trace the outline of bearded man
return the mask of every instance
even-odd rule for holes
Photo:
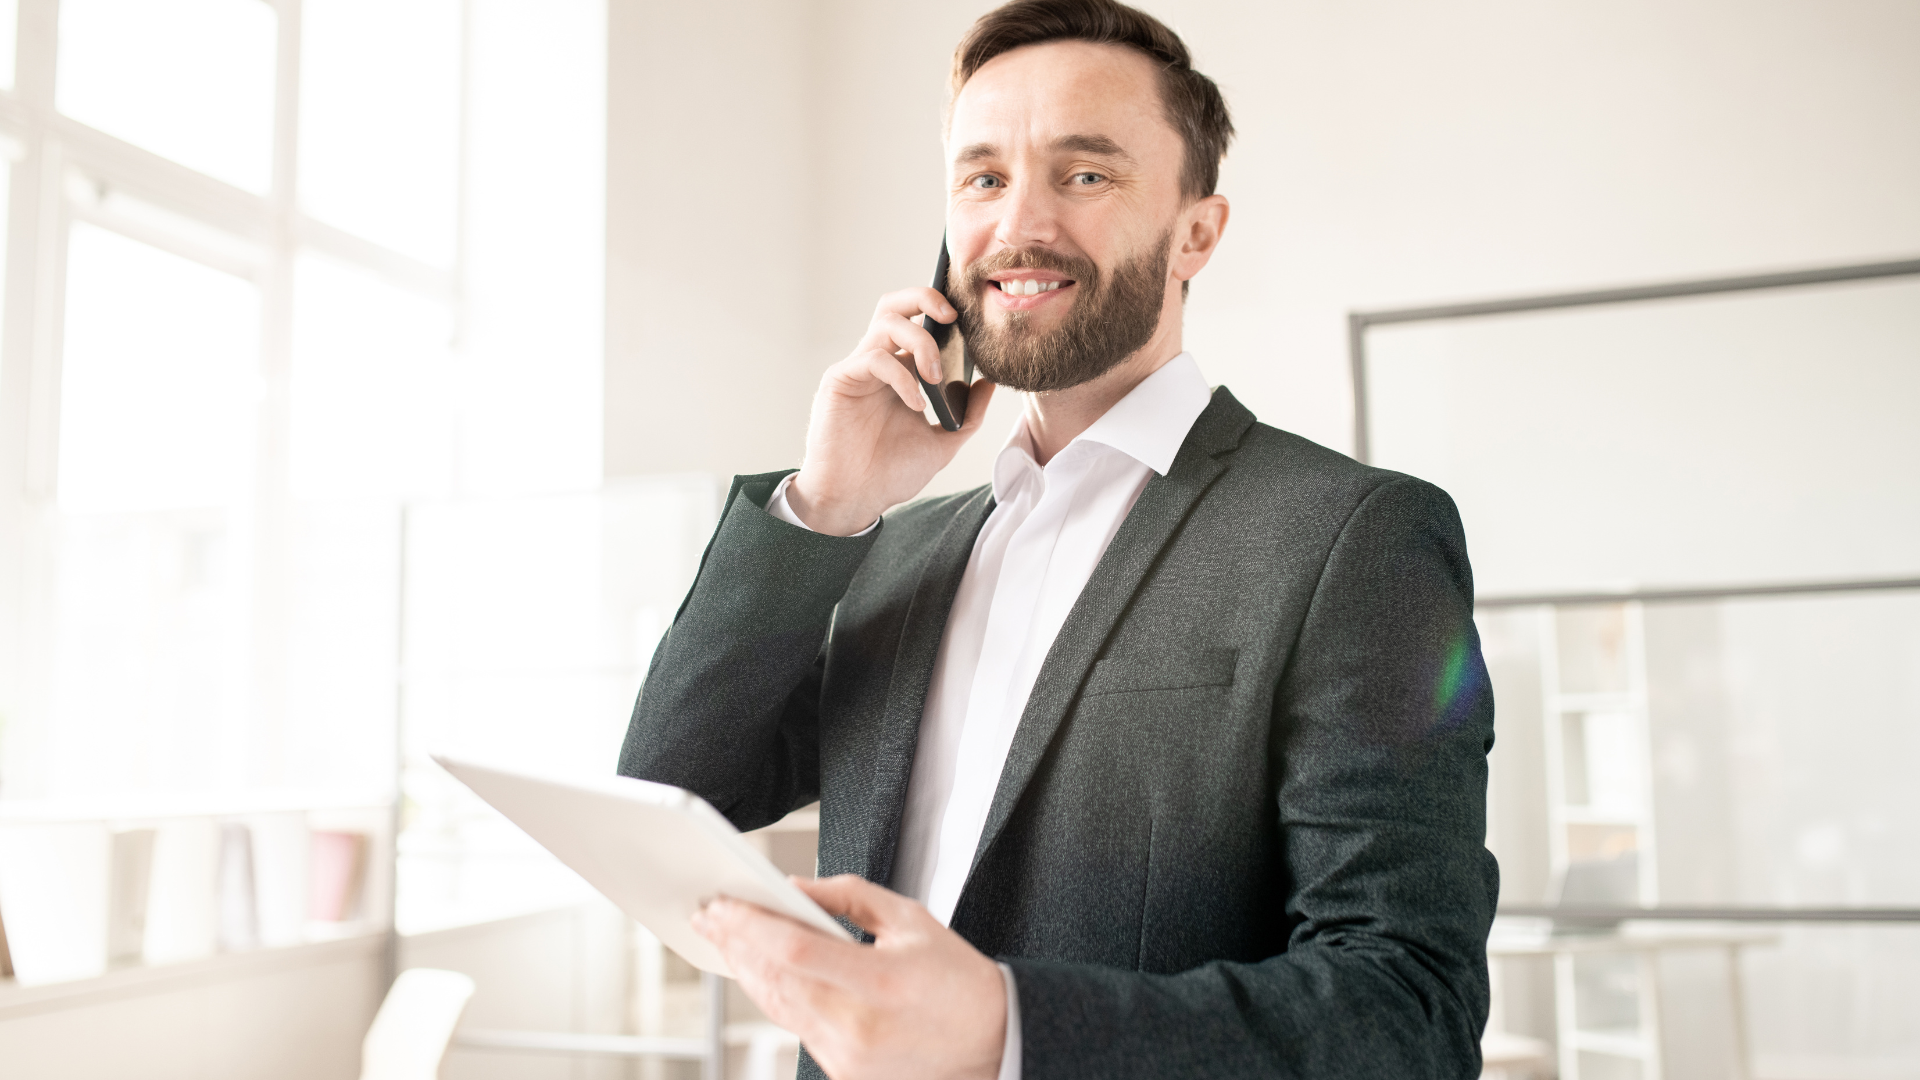
[[[736,478],[697,580],[652,662],[621,758],[621,773],[690,788],[748,830],[819,799],[821,880],[802,883],[822,906],[862,932],[860,944],[836,940],[755,906],[719,898],[694,918],[769,1017],[803,1037],[803,1074],[838,1077],[1476,1077],[1487,1002],[1486,945],[1497,871],[1482,842],[1492,703],[1471,617],[1471,579],[1459,517],[1445,493],[1261,424],[1224,388],[1210,389],[1182,343],[1183,297],[1222,239],[1230,208],[1213,188],[1232,128],[1223,98],[1164,24],[1110,0],[1017,0],[981,18],[956,52],[947,140],[952,305],[934,288],[885,295],[860,345],[821,380],[800,469]],[[1028,395],[987,488],[909,503],[979,426],[994,386]],[[982,376],[959,432],[930,425],[916,373],[939,386],[943,362],[921,316],[958,325]]]

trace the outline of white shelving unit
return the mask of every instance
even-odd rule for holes
[[[231,955],[386,934],[391,923],[391,801],[376,793],[290,791],[152,794],[70,801],[0,802],[0,902],[18,981],[27,985],[91,980],[131,968],[161,968]],[[316,845],[326,835],[352,842],[351,865],[328,860]],[[314,918],[317,874],[331,874],[338,880],[319,889],[338,904],[327,918]]]
[[[1643,605],[1630,603],[1543,609],[1540,621],[1544,735],[1550,868],[1558,902],[1655,906],[1659,897]],[[1552,950],[1560,1080],[1581,1080],[1583,1055],[1602,1055],[1637,1062],[1642,1080],[1663,1080],[1657,950],[1561,950]],[[1611,995],[1631,999],[1631,1019],[1622,1016],[1618,1000],[1604,1026],[1585,1025],[1583,1004],[1605,1013],[1604,1002],[1583,1002],[1583,981],[1590,990],[1609,981],[1599,964],[1631,965],[1631,979],[1614,970],[1612,982],[1631,982],[1631,992]]]

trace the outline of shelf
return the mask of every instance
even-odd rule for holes
[[[1644,1036],[1632,1029],[1600,1030],[1577,1030],[1572,1033],[1572,1044],[1576,1050],[1644,1060],[1651,1056],[1652,1048]]]
[[[1624,922],[1619,930],[1590,933],[1554,933],[1545,926],[1546,920],[1528,920],[1528,927],[1501,927],[1488,938],[1487,955],[1503,957],[1651,953],[1708,948],[1742,948],[1777,944],[1781,935],[1775,931],[1696,924],[1661,923],[1652,920]]]
[[[85,978],[25,986],[12,979],[0,979],[0,1019],[87,1006],[101,1001],[165,992],[192,985],[240,979],[303,967],[378,957],[388,938],[385,930],[362,930],[336,940],[225,953],[164,965],[130,965]]]

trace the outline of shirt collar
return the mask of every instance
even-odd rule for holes
[[[1152,373],[1070,443],[1069,447],[1082,442],[1097,443],[1121,452],[1164,476],[1196,421],[1211,401],[1212,392],[1192,355],[1184,351]],[[1016,422],[1000,456],[1003,461],[1013,450],[1033,461],[1032,444],[1024,413]],[[995,499],[1003,499],[1002,469],[996,466],[994,479]]]
[[[1191,354],[1184,351],[1149,376],[1112,407],[1074,441],[1098,442],[1127,454],[1162,476],[1168,471],[1192,427],[1211,401],[1211,391]]]

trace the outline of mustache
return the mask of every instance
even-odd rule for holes
[[[1093,286],[1098,280],[1098,269],[1091,259],[1071,256],[1041,247],[1005,249],[967,264],[960,282],[961,290],[968,297],[977,296],[992,274],[1010,270],[1030,269],[1045,270],[1063,274],[1083,286]]]

